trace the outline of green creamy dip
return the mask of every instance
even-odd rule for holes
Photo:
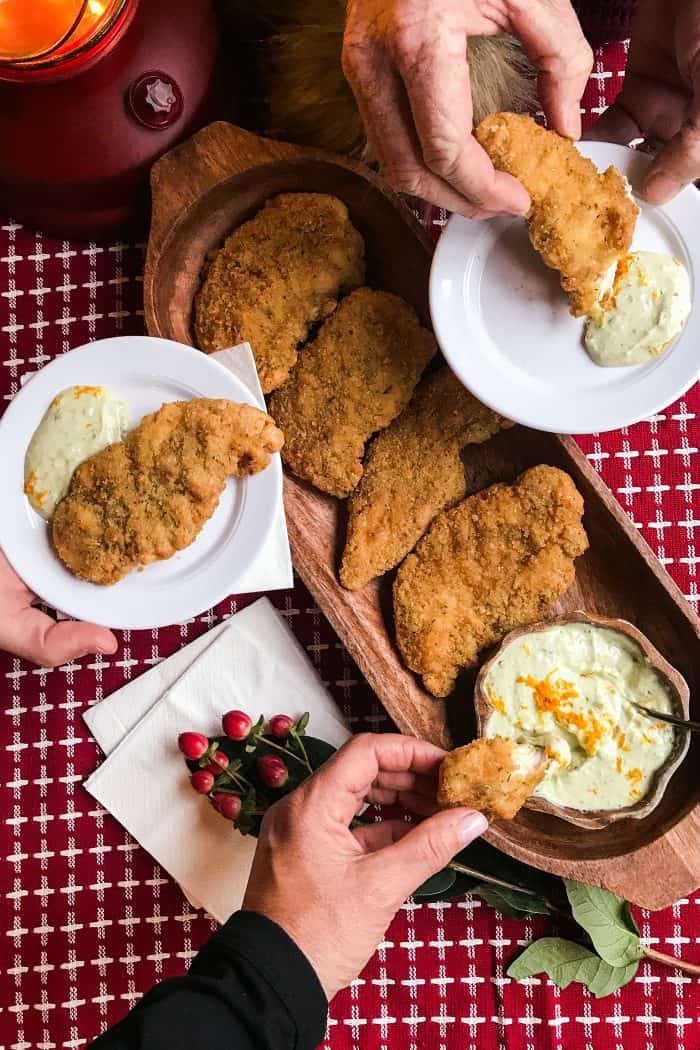
[[[108,389],[97,386],[72,386],[61,392],[54,398],[33,435],[25,455],[25,479],[24,490],[32,506],[45,520],[50,520],[57,505],[66,493],[74,471],[83,461],[111,444],[122,440],[129,428],[129,420],[126,405]]]
[[[687,272],[680,262],[669,255],[651,252],[637,252],[628,256],[618,268],[612,290],[601,299],[603,310],[587,320],[584,339],[587,352],[594,362],[603,366],[624,366],[642,363],[656,358],[682,329],[691,309],[690,284]]]
[[[556,804],[584,811],[619,809],[633,804],[648,793],[655,771],[666,761],[675,743],[675,729],[641,714],[630,705],[630,698],[664,713],[673,710],[665,680],[650,664],[639,644],[621,631],[584,623],[569,623],[524,635],[505,648],[486,676],[484,688],[494,710],[487,723],[487,737],[502,736],[520,745],[534,745],[545,749],[550,759],[546,773],[534,793]]]

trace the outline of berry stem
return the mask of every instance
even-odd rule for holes
[[[224,775],[238,787],[242,790],[250,789],[252,785],[246,778],[241,775],[236,773],[232,773],[227,769],[221,766],[221,773],[218,775]]]
[[[652,959],[661,964],[666,966],[678,968],[682,971],[693,974],[700,974],[700,965],[692,963],[680,958],[656,951],[656,950],[644,945],[643,949],[645,957]]]
[[[282,746],[277,744],[266,736],[262,735],[257,737],[257,741],[265,743],[268,746],[295,760],[302,765],[308,770],[309,774],[313,774],[314,770],[311,766],[305,751],[303,759],[296,755],[290,750]]]
[[[313,772],[307,753],[300,735],[296,731],[292,726],[289,734],[292,739],[300,750],[304,760],[310,772]]]

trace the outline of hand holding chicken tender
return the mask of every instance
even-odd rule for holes
[[[631,197],[626,179],[612,166],[601,174],[591,160],[582,156],[571,141],[541,127],[530,117],[508,113],[496,113],[484,119],[475,131],[477,139],[489,155],[497,169],[510,173],[521,181],[530,194],[531,206],[527,216],[531,244],[539,252],[547,266],[560,271],[562,288],[569,294],[573,316],[593,315],[599,308],[599,300],[614,276],[617,264],[629,251],[639,210]]]

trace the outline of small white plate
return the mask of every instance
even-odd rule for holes
[[[247,479],[228,479],[217,510],[190,546],[167,560],[134,571],[113,586],[99,586],[78,579],[69,573],[51,549],[49,527],[33,509],[23,492],[25,451],[32,435],[54,395],[72,385],[106,385],[126,402],[133,425],[166,402],[200,397],[223,398],[255,405],[253,394],[230,371],[201,352],[169,340],[144,337],[109,338],[69,351],[41,369],[17,394],[0,421],[0,461],[3,465],[3,508],[0,517],[0,546],[17,573],[42,600],[72,617],[114,628],[137,629],[161,627],[190,619],[236,591],[237,580],[260,551],[273,524],[282,491],[282,472],[279,454],[263,472]]]
[[[694,307],[681,335],[658,359],[643,365],[615,368],[599,367],[589,359],[582,342],[584,322],[569,315],[567,297],[560,287],[558,272],[547,268],[529,243],[525,221],[515,218],[499,218],[481,223],[453,215],[438,243],[431,270],[430,299],[433,328],[447,362],[466,387],[489,407],[512,420],[540,430],[571,434],[607,431],[626,426],[653,415],[681,396],[700,376],[700,308]],[[696,275],[700,273],[700,191],[689,185],[670,204],[654,208],[636,197],[640,210],[632,249],[668,252],[682,261],[689,273],[693,303],[697,293]],[[637,191],[650,162],[649,156],[618,145],[583,141],[577,147],[602,170],[614,163]]]

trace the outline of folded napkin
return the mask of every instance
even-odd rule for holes
[[[295,717],[310,711],[309,733],[339,747],[351,735],[300,644],[266,598],[262,598],[89,710],[83,720],[108,756],[84,786],[181,885],[189,900],[223,923],[241,904],[257,840],[239,835],[190,787],[185,763],[177,748],[178,733],[190,729],[212,736],[220,732],[221,715],[229,709],[243,709],[254,718],[283,712]]]

